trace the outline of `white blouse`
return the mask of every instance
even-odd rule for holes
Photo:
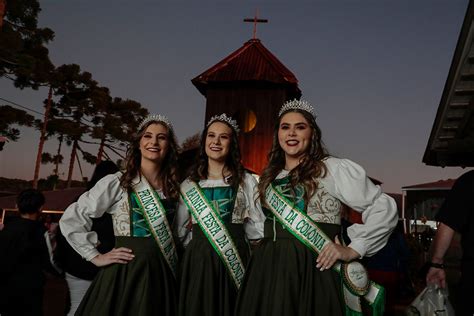
[[[342,203],[361,213],[363,224],[354,224],[349,227],[347,232],[351,242],[348,246],[355,250],[361,257],[374,255],[379,250],[385,246],[390,234],[397,224],[398,218],[398,213],[395,201],[389,196],[381,191],[381,187],[372,183],[361,166],[347,159],[329,157],[324,160],[328,172],[325,177],[318,179],[318,189],[310,199],[306,213],[316,222],[340,224],[341,210]],[[289,171],[282,170],[276,178],[282,178],[288,175]]]
[[[89,261],[96,256],[100,254],[96,248],[99,242],[96,232],[90,231],[92,226],[92,218],[96,218],[100,217],[106,212],[112,215],[113,226],[115,236],[130,236],[130,210],[128,197],[127,193],[120,184],[121,171],[116,173],[106,176],[97,182],[95,186],[81,195],[77,201],[69,206],[62,216],[59,223],[61,231],[72,247],[84,258]],[[164,195],[161,190],[157,190],[158,195],[163,199]],[[138,181],[138,177],[133,181]]]
[[[245,172],[243,182],[239,187],[237,192],[236,199],[232,216],[232,223],[242,224],[247,238],[251,240],[264,238],[264,226],[265,216],[261,208],[261,204],[258,195],[257,181],[250,173]],[[196,224],[195,220],[191,215],[182,198],[180,198],[175,222],[176,226],[177,235],[185,246],[187,245],[192,238],[192,232],[190,229],[190,220],[192,224]],[[199,186],[203,188],[222,187],[231,186],[221,179],[215,180],[206,179],[199,181]],[[189,181],[188,179],[184,181]]]

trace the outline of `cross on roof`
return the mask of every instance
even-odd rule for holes
[[[259,19],[258,16],[258,8],[254,17],[255,18],[246,18],[242,21],[247,22],[252,22],[254,23],[253,34],[253,39],[256,39],[257,25],[257,23],[268,23],[268,19]]]

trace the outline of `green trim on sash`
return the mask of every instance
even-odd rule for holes
[[[237,190],[235,190],[230,186],[207,187],[203,188],[197,184],[200,189],[204,194],[208,201],[213,204],[215,210],[222,222],[227,224],[232,222],[232,216],[236,200]]]
[[[290,201],[271,183],[265,191],[265,199],[269,209],[280,223],[296,238],[312,251],[317,254],[321,252],[326,244],[333,242],[319,227],[314,221]],[[384,292],[381,287],[368,279],[367,273],[361,264],[357,262],[345,263],[338,261],[331,268],[340,274],[343,287],[343,296],[345,301],[346,315],[362,315],[362,310],[359,298],[364,297],[370,304],[374,316],[383,315],[383,310]],[[365,271],[365,275],[361,277],[361,269]],[[343,272],[350,277],[341,277]],[[363,284],[358,284],[361,279]],[[354,280],[350,279],[354,276]]]
[[[284,178],[275,179],[272,183],[275,189],[277,189],[287,200],[292,202],[299,210],[305,211],[304,189],[302,185],[297,185],[296,188],[292,189],[287,185],[290,183],[290,177],[288,176],[282,177]],[[263,210],[266,218],[273,221],[273,217],[274,217],[273,213],[263,206]]]
[[[176,247],[174,241],[172,232],[166,216],[166,210],[161,202],[160,198],[154,189],[152,188],[143,175],[142,174],[140,181],[136,184],[133,185],[133,189],[137,203],[141,209],[144,218],[149,227],[149,231],[155,240],[168,264],[168,265],[174,276],[176,279],[177,273],[178,259]]]
[[[131,214],[130,212],[132,230],[131,231],[131,237],[149,237],[153,234],[150,231],[150,227],[143,215],[143,210],[139,204],[139,200],[135,192],[130,192],[131,210]]]
[[[297,239],[314,252],[319,254],[327,243],[331,241],[319,227],[315,228],[311,226],[314,222],[305,214],[294,206],[295,205],[284,196],[271,184],[267,189],[265,197],[269,209],[280,223],[294,235]],[[291,226],[297,218],[299,214],[302,218],[296,225],[296,232]],[[286,215],[284,219],[281,218],[283,212],[287,208],[291,208],[290,212]],[[270,187],[273,191],[273,192],[269,191]],[[274,191],[274,195],[270,196]],[[287,225],[288,222],[291,225]]]
[[[245,268],[232,238],[225,225],[221,219],[218,213],[197,184],[191,181],[182,183],[181,195],[187,207],[194,218],[207,238],[209,242],[223,262],[237,289],[239,289],[245,272]]]

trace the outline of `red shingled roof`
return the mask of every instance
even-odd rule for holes
[[[419,184],[407,186],[402,187],[402,190],[414,190],[419,189],[440,190],[450,190],[454,184],[455,180],[457,179],[449,179],[445,180],[441,180],[434,182]]]
[[[240,48],[215,65],[193,79],[192,82],[199,90],[204,95],[207,84],[211,82],[251,81],[265,81],[280,84],[287,84],[294,85],[298,90],[297,85],[298,81],[294,74],[287,68],[263,45],[259,39],[251,39]]]

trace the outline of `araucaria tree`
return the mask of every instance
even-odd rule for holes
[[[0,76],[8,78],[14,81],[15,86],[21,88],[30,87],[34,89],[46,84],[49,80],[49,76],[54,67],[49,58],[48,49],[44,46],[54,38],[54,32],[48,28],[38,28],[38,14],[41,10],[38,0],[9,0],[4,3],[4,14],[2,26],[0,29]]]
[[[102,160],[106,149],[107,148],[120,155],[118,151],[124,151],[124,145],[131,140],[133,133],[137,128],[140,121],[148,114],[148,110],[142,107],[140,103],[132,100],[117,98],[104,98],[103,95],[95,101],[95,105],[98,112],[92,121],[95,125],[91,130],[90,137],[100,140],[99,149],[97,154],[96,165]]]
[[[50,60],[48,50],[45,45],[54,38],[54,33],[50,28],[38,28],[38,14],[41,10],[38,0],[3,0],[0,4],[1,9],[0,16],[1,21],[0,25],[0,77],[6,78],[12,80],[15,86],[22,89],[28,87],[36,89],[42,86],[50,86],[50,82],[54,67]],[[33,183],[36,188],[39,171],[39,158],[42,152],[42,146],[45,140],[45,130],[47,125],[48,113],[48,106],[45,111],[44,119],[42,128]]]
[[[0,135],[8,138],[9,140],[14,141],[18,140],[21,131],[13,126],[17,125],[22,126],[27,126],[31,127],[35,120],[33,116],[22,110],[17,109],[12,107],[8,105],[0,105]]]
[[[97,82],[92,79],[92,75],[88,72],[81,72],[80,67],[75,64],[59,66],[56,71],[56,82],[58,82],[58,86],[54,93],[59,99],[55,108],[55,115],[70,121],[66,137],[72,145],[67,182],[69,188],[71,181],[77,152],[80,148],[79,143],[83,136],[88,133],[91,127],[89,117],[95,116],[97,110],[93,107],[92,97],[97,87]]]

